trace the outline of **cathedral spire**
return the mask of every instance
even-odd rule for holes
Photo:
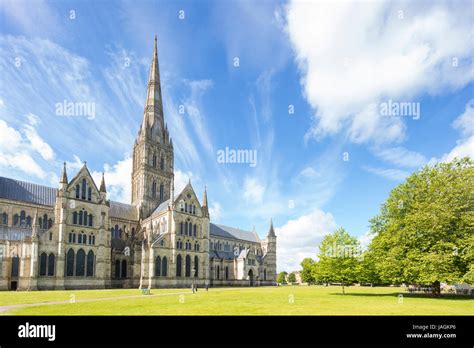
[[[147,89],[147,94],[144,111],[144,117],[142,125],[142,130],[143,134],[158,138],[159,142],[162,142],[164,122],[162,102],[161,87],[157,48],[157,38],[155,34],[154,43],[154,51],[150,71]]]
[[[60,182],[62,184],[66,184],[68,183],[66,167],[66,162],[64,162],[63,167],[63,169]]]
[[[106,189],[104,175],[104,171],[102,174],[101,184],[100,185],[100,190],[98,191],[106,193]]]
[[[203,196],[202,205],[203,215],[209,217],[208,204],[207,193],[207,189],[205,185]]]
[[[272,218],[271,220],[270,227],[267,237],[276,237],[274,230]]]

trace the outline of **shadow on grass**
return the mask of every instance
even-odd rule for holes
[[[457,300],[461,301],[470,300],[474,300],[474,296],[470,295],[462,295],[446,294],[442,294],[438,297],[433,296],[433,295],[428,293],[424,294],[417,294],[401,292],[385,293],[351,293],[346,290],[346,294],[338,293],[330,293],[330,295],[344,296],[367,297],[398,297],[401,293],[404,298],[424,298],[428,299],[451,300]]]

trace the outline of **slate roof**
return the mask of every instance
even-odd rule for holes
[[[166,211],[169,203],[169,199],[163,202],[153,211],[152,215],[155,215],[161,212]],[[180,194],[180,193],[174,195],[174,199],[176,200]]]
[[[3,177],[0,177],[0,198],[24,202],[49,206],[54,206],[56,199],[56,195],[57,189],[45,186],[27,182],[12,179]]]
[[[232,227],[218,224],[210,223],[210,235],[218,237],[223,237],[225,238],[241,240],[255,242],[260,242],[260,239],[257,234],[253,231],[247,231]]]
[[[114,218],[120,218],[130,220],[138,220],[137,216],[137,212],[135,208],[131,205],[113,201],[110,201],[110,205],[109,216]]]
[[[226,251],[210,250],[209,252],[209,256],[212,257],[214,257],[220,259],[232,259],[237,258],[232,251]]]
[[[4,177],[0,177],[0,198],[17,201],[48,206],[54,206],[56,198],[57,189],[49,187],[28,182],[21,181]],[[118,202],[110,201],[110,210],[109,212],[111,217],[121,218],[131,220],[138,220],[135,208],[131,205]]]

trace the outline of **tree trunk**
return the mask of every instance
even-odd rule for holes
[[[344,282],[342,282],[342,293],[345,294]]]
[[[438,281],[434,281],[432,285],[432,295],[439,298],[441,290],[440,287],[440,282]]]

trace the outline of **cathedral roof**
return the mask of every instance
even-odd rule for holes
[[[221,237],[240,240],[255,242],[260,242],[260,239],[255,231],[248,231],[242,230],[238,228],[222,225],[218,224],[210,223],[210,235],[212,236]]]
[[[153,211],[152,215],[155,215],[167,210],[168,205],[170,200],[169,199],[163,202]],[[175,194],[174,196],[174,200],[176,200],[179,196],[181,194]]]
[[[3,177],[0,177],[0,198],[23,202],[43,205],[48,206],[54,206],[56,199],[56,195],[57,189],[49,187],[28,182],[21,181]]]
[[[129,220],[138,220],[136,208],[130,204],[126,204],[114,201],[110,201],[110,205],[109,216],[113,218],[119,218]]]

